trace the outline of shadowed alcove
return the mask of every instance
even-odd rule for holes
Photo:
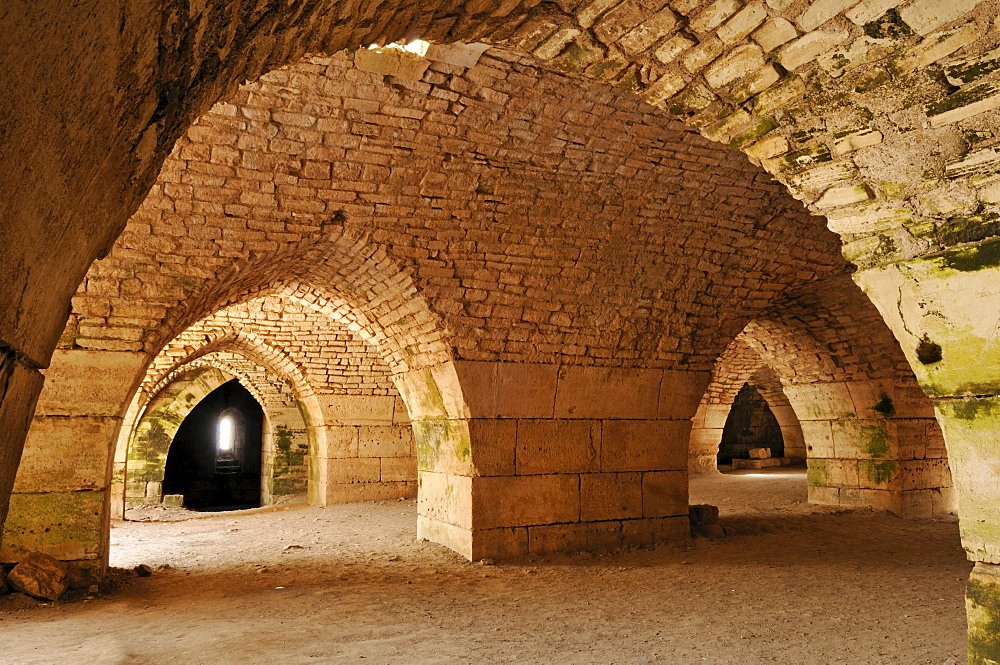
[[[724,428],[718,454],[718,464],[731,464],[733,459],[750,459],[749,450],[756,448],[769,448],[771,457],[784,457],[784,446],[780,425],[765,399],[760,393],[757,388],[749,383],[744,383],[734,401]]]
[[[188,414],[177,431],[167,456],[163,487],[164,495],[182,495],[185,507],[196,510],[230,510],[260,506],[263,410],[250,393],[235,378],[214,390]]]

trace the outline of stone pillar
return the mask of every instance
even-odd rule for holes
[[[997,574],[1000,557],[1000,359],[1000,241],[993,241],[859,272],[855,278],[874,302],[899,341],[924,392],[932,398],[946,444],[958,502],[959,521],[963,545],[970,559],[977,564],[968,585],[969,663],[1000,663],[1000,579]]]
[[[407,377],[402,391],[409,407],[417,392],[432,382],[438,392],[411,410],[417,443],[420,486],[418,534],[447,545],[471,559],[512,557],[530,553],[601,549],[687,538],[687,451],[691,420],[708,382],[708,373],[675,371],[462,361],[454,363],[454,369]]]
[[[693,419],[692,431],[690,436],[688,469],[690,473],[710,473],[718,471],[717,464],[719,449],[725,425],[732,407],[732,403],[727,404],[702,402],[699,406]]]
[[[306,492],[308,483],[309,447],[309,434],[300,407],[264,406],[265,415],[262,448],[261,487],[261,506],[271,505],[277,497]]]
[[[39,551],[71,563],[74,584],[87,584],[99,579],[107,565],[108,549],[111,456],[128,397],[146,360],[145,354],[128,352],[74,350],[56,352],[45,375],[45,386],[40,395],[17,474],[0,550],[0,563],[15,563],[30,551]]]
[[[417,467],[413,433],[405,405],[400,397],[393,395],[359,396],[355,395],[318,395],[317,399],[325,426],[325,446],[316,462],[323,469],[316,479],[321,483],[317,501],[323,505],[338,503],[411,498],[417,495]]]
[[[43,382],[43,376],[39,371],[19,360],[13,352],[0,353],[0,551],[3,551],[3,526],[7,517],[11,494],[20,462],[25,439]]]
[[[810,503],[849,506],[868,506],[889,511],[904,517],[927,517],[952,511],[954,503],[951,480],[941,434],[934,417],[932,404],[911,381],[871,380],[785,386],[785,393],[798,414],[807,452]]]

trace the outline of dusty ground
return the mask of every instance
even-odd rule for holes
[[[558,556],[511,565],[470,564],[439,546],[414,541],[414,502],[407,501],[223,515],[161,523],[117,523],[113,531],[112,566],[170,565],[147,579],[126,575],[117,590],[95,597],[15,609],[23,604],[0,603],[0,664],[59,665],[407,663],[622,663],[955,664],[964,662],[963,584],[968,571],[954,521],[907,521],[870,511],[840,512],[807,506],[803,470],[695,478],[691,501],[721,505],[724,525],[738,534],[724,539],[598,556]]]

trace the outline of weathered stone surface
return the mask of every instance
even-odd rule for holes
[[[825,52],[846,41],[849,35],[846,31],[815,31],[805,35],[784,47],[781,51],[778,58],[781,65],[791,72],[812,61],[818,56]]]
[[[718,30],[716,34],[725,44],[733,44],[739,42],[761,25],[767,16],[767,12],[762,2],[752,2],[746,6],[722,26]]]
[[[964,15],[974,9],[983,0],[917,0],[902,7],[899,11],[900,18],[916,32],[922,35],[926,35],[938,28]]]
[[[744,45],[734,49],[714,62],[705,70],[704,75],[708,83],[716,88],[730,83],[736,80],[746,78],[765,66],[762,50],[755,45]]]
[[[717,524],[719,515],[719,509],[717,506],[705,504],[698,504],[689,506],[689,517],[691,525],[696,526],[701,526],[713,524]]]
[[[810,4],[806,10],[795,20],[803,32],[811,32],[845,10],[856,4],[858,0],[817,0]]]
[[[769,52],[790,41],[798,36],[798,32],[790,22],[781,18],[776,18],[766,22],[760,29],[753,33],[752,37],[762,48],[765,52]]]
[[[727,19],[735,13],[740,7],[740,3],[736,0],[716,0],[713,3],[700,12],[697,16],[693,17],[689,25],[689,29],[697,33],[706,33],[711,31],[718,27]]]
[[[7,579],[14,590],[39,598],[49,600],[56,600],[64,593],[67,588],[66,578],[67,572],[65,565],[52,557],[38,552],[33,552],[24,557],[10,572]]]

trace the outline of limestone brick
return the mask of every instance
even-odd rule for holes
[[[579,518],[584,521],[593,521],[638,518],[643,516],[643,487],[639,473],[585,473],[580,476],[581,513]]]
[[[733,44],[742,40],[762,24],[767,17],[767,11],[762,2],[752,2],[738,12],[734,16],[718,29],[716,36],[726,44]]]
[[[849,35],[846,31],[821,31],[817,30],[804,35],[781,49],[778,59],[782,66],[789,71],[793,71],[807,64],[823,53],[846,41]]]

